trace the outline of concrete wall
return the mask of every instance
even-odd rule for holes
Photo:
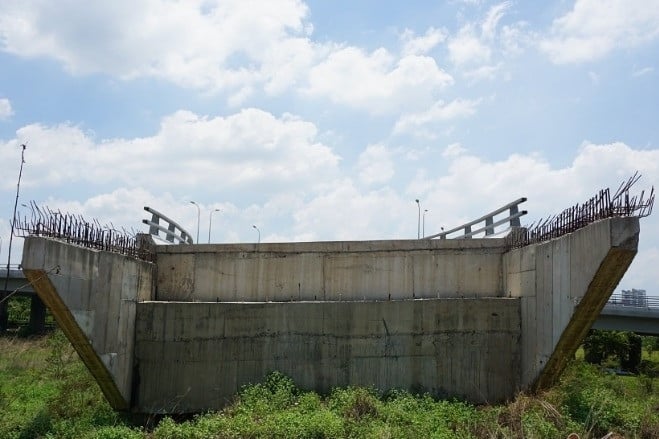
[[[158,246],[157,300],[176,301],[295,301],[376,300],[453,297],[491,297],[502,295],[502,255],[506,248],[503,239],[476,239],[472,240],[429,240],[287,243],[251,245],[196,245]]]
[[[585,336],[636,254],[639,232],[639,218],[613,218],[597,222],[575,232],[550,241],[513,250],[504,255],[504,292],[509,297],[521,298],[522,356],[522,370],[521,383],[524,388],[533,385],[540,388],[553,384]]]
[[[153,299],[153,264],[137,260],[117,254],[92,250],[45,238],[27,237],[24,244],[22,266],[27,279],[31,282],[42,300],[51,310],[58,323],[98,382],[107,399],[115,409],[124,410],[130,408],[133,379],[134,328],[137,302]]]
[[[495,402],[511,397],[519,388],[519,342],[520,332],[519,299],[441,299],[370,302],[222,303],[194,303],[146,302],[138,305],[135,357],[139,372],[139,394],[136,399],[136,410],[150,413],[195,412],[222,408],[243,385],[261,381],[268,372],[278,370],[290,376],[303,388],[329,392],[333,387],[350,385],[373,386],[381,390],[400,388],[431,393],[436,396],[455,396],[477,402]]]

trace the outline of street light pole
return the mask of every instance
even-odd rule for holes
[[[209,224],[208,241],[209,245],[210,244],[211,236],[212,218],[214,212],[218,212],[221,210],[219,209],[215,209],[210,212]]]
[[[421,217],[421,210],[420,203],[419,199],[414,200],[416,201],[418,208],[418,215],[417,234],[417,239],[420,239],[420,235]]]
[[[428,209],[424,209],[422,225],[422,236],[425,237],[425,216],[428,211]]]
[[[251,226],[258,232],[258,239],[257,244],[260,244],[260,232],[259,228],[255,225]]]
[[[191,204],[195,205],[198,211],[197,220],[197,226],[196,243],[199,243],[199,237],[200,219],[200,208],[198,204],[194,201],[190,201]]]

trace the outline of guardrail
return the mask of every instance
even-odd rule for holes
[[[435,238],[446,239],[448,235],[463,231],[461,235],[455,236],[452,238],[464,238],[468,239],[478,234],[483,233],[487,236],[495,234],[495,228],[501,225],[505,224],[510,227],[520,227],[520,217],[528,213],[526,210],[519,210],[518,205],[528,200],[522,197],[495,210],[477,219],[447,231],[443,231],[436,234],[424,237],[423,239],[431,239]],[[508,216],[504,218],[496,220],[494,217],[508,210]],[[480,223],[484,223],[483,226],[473,230],[472,227]]]
[[[607,302],[607,305],[611,305],[628,307],[641,308],[659,308],[659,297],[647,296],[630,296],[624,295],[620,293],[614,293]]]
[[[149,234],[161,239],[162,239],[158,233],[163,232],[165,236],[164,240],[171,243],[178,241],[178,244],[193,244],[193,240],[190,234],[178,224],[161,213],[145,205],[144,210],[152,214],[152,220],[142,220],[143,223],[149,225]],[[165,227],[159,224],[162,219],[168,226]]]

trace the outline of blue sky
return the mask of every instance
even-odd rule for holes
[[[538,2],[472,0],[389,2],[374,1],[214,0],[179,1],[155,0],[110,2],[7,0],[0,3],[0,155],[4,167],[0,179],[0,260],[5,260],[22,143],[28,143],[20,203],[30,201],[141,231],[145,204],[169,215],[196,235],[197,212],[190,199],[201,205],[200,241],[207,241],[210,213],[213,209],[212,242],[253,242],[257,239],[253,223],[261,229],[261,241],[416,238],[418,197],[424,209],[427,235],[460,224],[519,197],[526,196],[527,224],[588,198],[602,187],[614,187],[637,171],[643,175],[637,190],[654,186],[659,180],[659,0],[582,0]],[[659,222],[655,215],[642,220],[640,252],[620,288],[644,288],[659,296]],[[17,240],[14,260],[19,261],[21,240]]]

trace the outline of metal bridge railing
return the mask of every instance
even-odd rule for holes
[[[607,305],[611,305],[628,307],[641,308],[659,308],[659,297],[645,296],[630,296],[624,295],[620,293],[613,293],[607,302]]]
[[[152,214],[152,220],[142,220],[143,223],[149,225],[149,234],[161,239],[162,239],[158,233],[163,232],[165,236],[164,240],[171,243],[184,244],[193,244],[193,240],[190,234],[178,224],[161,213],[145,205],[144,210]],[[161,219],[166,225],[166,227],[160,224]]]
[[[528,213],[526,210],[519,210],[518,205],[528,200],[522,197],[495,210],[477,219],[459,226],[450,230],[424,237],[424,239],[431,239],[435,238],[446,239],[448,235],[459,232],[463,233],[452,238],[465,238],[469,239],[478,234],[483,233],[487,236],[495,234],[495,228],[504,224],[510,227],[520,227],[520,217]],[[494,217],[506,211],[508,211],[508,216],[497,220]],[[483,222],[483,225],[474,229],[473,227],[478,225]]]

